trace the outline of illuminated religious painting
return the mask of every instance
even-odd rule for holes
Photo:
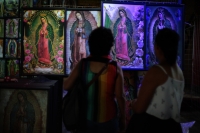
[[[68,75],[71,71],[81,59],[87,57],[90,53],[89,54],[88,37],[92,30],[100,26],[101,22],[101,14],[100,10],[95,10],[89,9],[91,10],[70,10],[66,11],[66,19],[67,23],[66,30],[66,64],[67,62],[66,68],[66,72]]]
[[[5,60],[4,59],[0,59],[0,78],[4,78],[5,76]]]
[[[6,39],[5,42],[5,57],[8,58],[16,58],[17,57],[18,47],[18,43],[17,39]]]
[[[180,38],[178,53],[177,62],[178,63],[180,67],[182,67],[183,53],[183,37],[184,39],[183,32],[183,21],[184,23],[183,16],[183,6],[179,6],[175,5],[176,6],[171,5],[167,6],[168,5],[161,5],[155,4],[157,5],[147,5],[146,10],[146,29],[147,33],[146,37],[147,43],[146,48],[147,52],[146,57],[146,65],[147,69],[153,65],[158,63],[154,52],[154,45],[155,37],[159,30],[165,28],[169,28],[174,30],[179,34]]]
[[[3,48],[4,50],[4,45],[3,41],[4,43],[3,39],[0,39],[0,58],[3,58],[3,50],[4,52]]]
[[[4,16],[9,17],[19,17],[19,0],[4,0]]]
[[[0,0],[0,17],[3,17],[4,7],[4,0]]]
[[[0,37],[4,37],[4,19],[0,19]]]
[[[111,53],[113,60],[115,60],[121,65],[122,69],[129,69],[131,70],[136,69],[134,70],[139,69],[139,70],[144,69],[144,60],[145,56],[144,43],[144,5],[138,5],[133,3],[129,3],[129,5],[127,2],[123,3],[124,2],[112,3],[106,2],[102,4],[103,20],[102,22],[104,26],[111,29],[113,33],[114,37],[114,45],[112,49]]]
[[[126,124],[128,125],[130,119],[133,113],[131,108],[129,107],[131,100],[136,99],[137,88],[136,84],[137,86],[137,71],[123,71],[124,79],[124,90],[125,94],[126,106]]]
[[[45,75],[63,75],[64,73],[65,65],[64,61],[65,57],[65,38],[64,40],[65,34],[64,28],[65,16],[65,10],[60,9],[58,10],[40,10],[34,9],[36,10],[30,9],[32,10],[24,10],[23,19],[23,28],[22,26],[23,31],[22,35],[23,39],[23,46],[24,50],[22,54],[24,59],[23,64],[23,74],[28,75],[36,75],[40,74]]]
[[[0,90],[0,107],[1,105],[0,112],[0,126],[0,132],[3,133],[15,133],[13,132],[22,133],[46,133],[47,125],[47,114],[48,108],[47,110],[48,102],[48,91],[46,90],[42,90],[30,89],[26,90],[22,89],[2,88]]]
[[[9,38],[18,38],[19,23],[19,19],[17,18],[13,19],[6,19],[6,37]]]
[[[7,70],[6,68],[7,72],[7,76],[14,77],[19,77],[19,67],[20,63],[18,59],[8,59],[6,60],[6,64]]]

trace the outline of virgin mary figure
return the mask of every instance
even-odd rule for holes
[[[127,17],[126,11],[123,9],[119,9],[118,14],[119,12],[119,17],[114,24],[113,31],[115,41],[116,57],[118,59],[126,61],[130,61],[130,57],[129,54],[132,48],[131,45],[131,38],[133,33],[133,29],[131,20]]]
[[[51,58],[53,55],[52,46],[54,38],[53,29],[49,22],[48,21],[47,17],[45,15],[41,15],[43,16],[40,16],[41,23],[38,27],[36,31],[36,38],[37,52],[38,60],[40,67],[48,67],[52,65]]]
[[[74,68],[78,62],[79,61],[83,58],[87,57],[89,54],[88,45],[87,45],[89,34],[91,33],[92,29],[92,27],[90,23],[86,18],[85,20],[84,13],[82,12],[78,12],[78,10],[75,14],[76,16],[76,20],[73,24],[70,33],[70,37],[71,43],[70,41],[70,46],[72,53],[71,52],[72,62],[72,68]]]

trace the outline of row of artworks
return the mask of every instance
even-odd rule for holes
[[[88,46],[88,37],[92,30],[100,26],[104,26],[112,30],[115,40],[114,45],[110,53],[114,61],[115,60],[121,65],[122,69],[135,70],[148,70],[148,68],[157,63],[154,52],[153,47],[155,36],[160,29],[167,27],[176,30],[179,34],[181,38],[179,48],[177,60],[178,64],[182,67],[183,41],[183,6],[181,5],[168,6],[163,4],[161,5],[144,5],[121,3],[104,3],[101,9],[59,9],[53,8],[47,9],[25,8],[23,11],[22,26],[20,35],[22,36],[21,44],[23,44],[22,60],[21,59],[22,75],[36,75],[40,74],[49,75],[68,75],[80,59],[86,57],[90,54]],[[11,45],[8,45],[9,39],[3,40],[5,45],[0,45],[1,47],[4,46],[5,50],[0,50],[4,52],[5,57],[12,57],[11,52],[12,54]],[[8,25],[8,29],[12,29],[12,25]],[[17,48],[18,44],[16,39],[15,48]],[[15,50],[16,54],[21,52]]]

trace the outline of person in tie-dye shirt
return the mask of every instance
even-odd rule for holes
[[[107,68],[103,71],[96,81],[86,90],[87,104],[87,130],[83,133],[112,133],[123,132],[125,129],[125,97],[123,88],[124,80],[122,70],[120,66],[118,65],[116,61],[112,61],[112,62],[108,64]],[[111,48],[113,45],[114,39],[111,30],[103,27],[98,27],[92,31],[89,37],[89,42],[88,40],[89,46],[90,56],[88,56],[81,67],[81,75],[82,81],[86,84],[93,79],[94,76],[104,67],[106,63],[112,60],[110,54]],[[69,90],[69,89],[74,83],[80,73],[78,72],[80,65],[80,61],[73,70],[67,79],[65,80],[63,85],[65,90]]]

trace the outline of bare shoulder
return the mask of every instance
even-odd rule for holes
[[[153,66],[148,70],[147,74],[150,76],[154,76],[154,77],[158,75],[164,75],[165,73],[164,72],[159,66],[155,65]]]
[[[149,69],[145,75],[145,79],[151,83],[155,83],[156,87],[157,86],[161,84],[166,81],[168,76],[167,76],[163,70],[158,66],[155,65],[153,66]]]

